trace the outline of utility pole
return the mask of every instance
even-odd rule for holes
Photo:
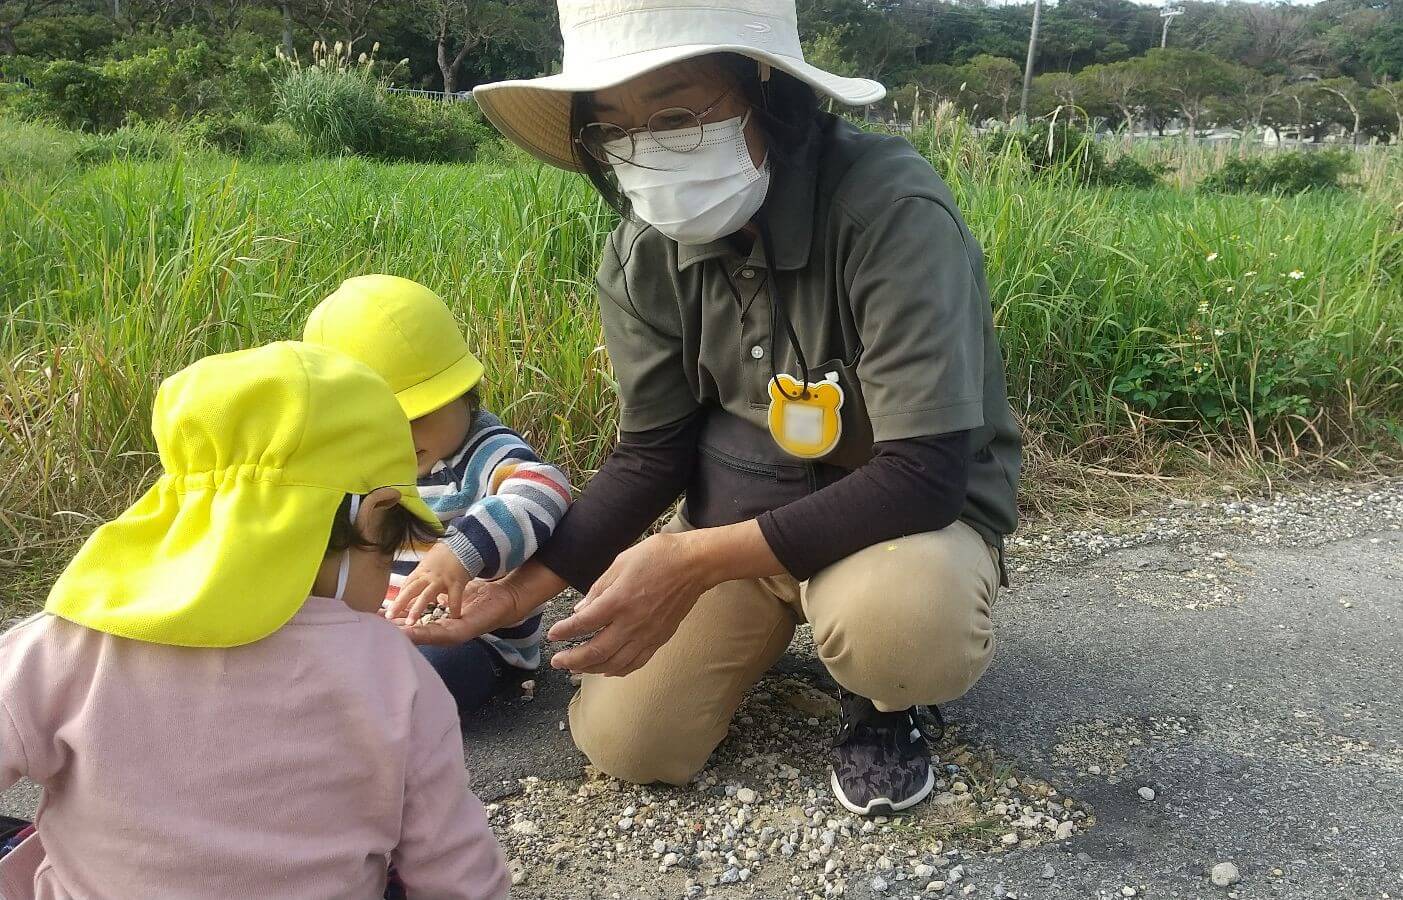
[[[1028,120],[1027,115],[1028,101],[1036,55],[1036,46],[1040,22],[1041,0],[1034,0],[1034,11],[1023,81],[1018,120],[1018,128],[1026,128]]]
[[[284,55],[291,61],[295,51],[293,40],[293,28],[290,7],[290,0],[281,0],[280,4],[282,28],[282,46]]]
[[[1166,5],[1161,11],[1160,16],[1163,21],[1161,44],[1161,48],[1167,47],[1167,33],[1172,18],[1181,15],[1186,11],[1183,8],[1170,6]]]

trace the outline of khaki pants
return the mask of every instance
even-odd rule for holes
[[[819,657],[840,686],[887,711],[947,702],[964,694],[986,671],[993,649],[991,610],[999,583],[997,555],[968,524],[958,522],[942,530],[877,544],[836,563],[802,584],[787,576],[725,583],[702,595],[675,634],[642,668],[622,678],[586,675],[570,707],[571,732],[577,745],[601,771],[633,783],[665,782],[682,785],[700,770],[724,736],[745,692],[781,657],[800,621],[810,622]],[[677,532],[688,527],[678,517],[666,529]]]

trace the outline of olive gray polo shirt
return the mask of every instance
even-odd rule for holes
[[[865,132],[837,117],[827,117],[795,164],[775,163],[767,206],[775,258],[772,265],[758,240],[747,257],[726,240],[698,246],[680,245],[645,224],[624,220],[608,239],[597,278],[606,343],[618,383],[623,431],[642,432],[675,423],[703,406],[713,406],[765,428],[771,375],[771,281],[778,278],[784,303],[816,381],[820,362],[838,360],[854,366],[875,443],[970,430],[972,455],[967,502],[961,517],[997,546],[1014,529],[1021,440],[1010,408],[980,247],[967,229],[944,182],[907,141]],[[774,345],[779,371],[799,376],[797,360],[782,331]]]

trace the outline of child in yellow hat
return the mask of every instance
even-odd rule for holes
[[[496,579],[525,563],[549,537],[565,513],[571,498],[569,481],[559,469],[542,461],[530,445],[480,405],[478,390],[484,368],[470,350],[455,317],[440,297],[421,283],[378,273],[349,279],[314,309],[303,333],[306,341],[329,346],[367,364],[388,382],[409,419],[417,453],[419,494],[446,527],[443,538],[431,545],[403,550],[395,560],[386,615],[411,624],[442,599],[449,614],[456,614],[462,590],[473,579]],[[539,666],[542,628],[539,610],[517,624],[453,646],[428,646],[421,648],[463,710],[475,708],[492,696],[508,668],[529,671]]]
[[[395,547],[436,533],[438,520],[413,491],[415,465],[408,423],[385,382],[363,364],[325,348],[289,342],[203,359],[164,382],[155,401],[152,425],[164,472],[137,504],[93,534],[55,583],[44,611],[0,637],[0,790],[27,776],[46,790],[35,833],[0,862],[0,895],[11,900],[33,896],[181,898],[381,896],[392,864],[412,897],[505,898],[505,867],[480,803],[468,786],[454,702],[425,661],[378,612]]]

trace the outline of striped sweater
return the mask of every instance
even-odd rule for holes
[[[542,462],[530,446],[489,412],[479,411],[461,448],[418,480],[419,494],[447,527],[441,540],[449,546],[473,578],[497,579],[523,564],[547,540],[563,516],[570,501],[570,483],[558,468]],[[519,623],[482,636],[507,665],[534,670],[540,664],[541,618],[539,611]],[[392,571],[391,595],[395,594],[429,546],[406,549],[397,555]]]

